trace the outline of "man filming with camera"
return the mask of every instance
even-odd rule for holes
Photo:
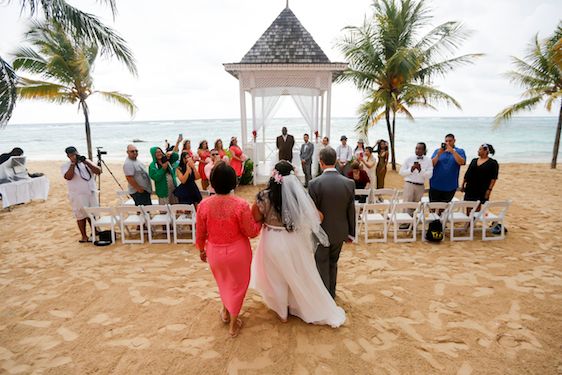
[[[81,238],[78,242],[90,242],[86,232],[86,221],[90,221],[83,207],[97,207],[99,205],[96,195],[95,175],[101,174],[101,169],[85,157],[80,155],[75,147],[71,146],[65,149],[69,161],[61,166],[61,172],[63,176],[67,181],[68,193],[69,200],[81,234]]]

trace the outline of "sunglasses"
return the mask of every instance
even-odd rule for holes
[[[219,156],[219,154],[217,153],[212,153],[211,156]]]
[[[131,150],[127,152],[138,153],[138,150]]]

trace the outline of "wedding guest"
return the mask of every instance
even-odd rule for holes
[[[223,162],[219,162],[213,170],[210,176],[211,185],[216,193],[201,202],[197,211],[196,244],[200,252],[200,257],[203,262],[208,262],[218,287],[223,306],[220,312],[220,317],[224,324],[229,324],[229,333],[231,337],[237,337],[242,327],[242,321],[238,317],[249,285],[252,254],[249,238],[255,238],[259,233],[262,225],[254,221],[250,207],[246,200],[238,197],[231,193],[236,186],[236,173],[232,167]]]
[[[376,181],[377,181],[376,171],[377,159],[373,151],[372,147],[369,146],[365,148],[365,152],[363,157],[358,158],[358,160],[361,165],[366,172],[369,178],[371,187],[377,187]]]
[[[381,139],[382,140],[377,141],[376,146],[376,151],[378,159],[376,169],[376,177],[377,175],[376,183],[377,189],[384,188],[384,184],[385,178],[387,171],[387,167],[389,155],[388,144],[386,141]]]
[[[203,190],[207,190],[209,185],[209,176],[206,175],[204,169],[210,157],[210,151],[209,153],[208,143],[206,140],[202,140],[199,145],[198,152],[197,152],[199,160],[198,169],[201,179],[201,185]]]
[[[169,145],[168,141],[166,140],[167,147],[166,148],[166,155],[170,160],[172,152],[173,153],[176,153],[176,158],[177,156],[176,163],[179,159],[178,153],[179,151],[179,146],[183,139],[183,138],[182,134],[179,134],[175,145],[173,146]]]
[[[182,150],[182,154],[183,152],[187,152],[188,153],[190,157],[194,159],[194,161],[197,161],[197,158],[195,157],[191,148],[191,141],[188,139],[186,139],[183,144]]]
[[[220,155],[218,151],[219,150],[214,149],[212,150],[211,151],[211,156],[210,160],[205,167],[205,174],[209,176],[210,176],[215,165],[221,161]],[[214,194],[215,192],[211,185],[208,189],[209,192]]]
[[[356,147],[354,150],[354,158],[357,159],[358,159],[364,155],[365,151],[364,141],[361,139],[359,139]]]
[[[430,185],[429,198],[431,202],[450,202],[454,196],[457,189],[460,170],[461,166],[466,164],[466,157],[463,149],[455,147],[455,138],[453,134],[447,134],[445,137],[445,142],[441,144],[441,147],[435,150],[432,156],[432,161],[434,169],[432,178],[430,180]]]
[[[481,204],[489,200],[491,193],[498,178],[499,168],[498,162],[489,156],[495,154],[494,146],[485,143],[480,146],[478,150],[478,158],[474,158],[471,162],[465,174],[463,179],[461,191],[465,193],[464,198],[465,201],[480,201]],[[479,204],[477,210],[481,209]]]
[[[286,127],[282,127],[282,135],[278,136],[276,140],[276,146],[279,152],[278,156],[280,160],[286,160],[292,163],[293,153],[293,148],[295,143],[293,135],[288,134],[288,131]]]
[[[123,170],[128,182],[128,192],[137,206],[144,205],[152,205],[151,198],[152,186],[151,181],[144,163],[138,160],[138,150],[136,146],[130,143],[127,147],[127,157],[123,165]]]
[[[312,160],[314,152],[314,145],[309,142],[309,134],[304,134],[303,138],[304,142],[301,146],[300,152],[300,156],[303,172],[305,176],[305,182],[304,186],[307,187],[309,182],[312,178]]]
[[[154,182],[156,195],[158,196],[159,204],[177,204],[177,199],[173,192],[177,186],[174,164],[178,161],[179,158],[177,153],[173,152],[169,159],[160,147],[151,147],[150,152],[153,160],[149,167],[149,176]]]
[[[426,144],[422,142],[418,142],[415,148],[415,154],[407,158],[403,163],[399,172],[400,175],[404,177],[403,200],[405,202],[420,202],[423,196],[425,189],[425,182],[431,178],[433,173],[433,165],[431,159],[426,156],[427,150]],[[410,210],[410,214],[414,210]]]
[[[229,148],[231,155],[231,159],[230,164],[235,171],[239,183],[241,177],[243,172],[243,167],[244,157],[242,149],[238,146],[238,142],[236,137],[232,137]]]
[[[337,164],[337,168],[340,173],[345,175],[347,172],[346,167],[347,163],[351,161],[353,157],[353,151],[351,147],[347,143],[347,137],[343,134],[340,139],[341,143],[336,150]]]
[[[176,175],[180,183],[173,193],[177,197],[180,204],[193,204],[197,210],[197,206],[202,199],[202,197],[198,187],[195,181],[200,178],[200,176],[193,160],[187,152],[182,152],[178,168],[176,170]]]
[[[368,188],[370,184],[370,180],[366,172],[360,168],[359,162],[353,162],[351,165],[351,171],[347,173],[347,177],[352,179],[355,184],[355,189],[364,189]],[[361,203],[365,203],[368,196],[362,195],[356,195],[354,199]]]
[[[318,154],[319,154],[321,150],[327,147],[329,147],[329,138],[327,137],[323,137],[321,142],[319,146],[318,147]],[[320,164],[320,162],[318,162],[317,168],[318,168],[316,176],[318,176],[322,174],[322,170]]]
[[[220,159],[226,161],[224,162],[228,162],[229,158],[228,159],[227,153],[224,149],[222,140],[220,138],[215,141],[214,148],[216,150],[219,152]]]
[[[80,243],[90,242],[86,232],[86,221],[91,222],[83,207],[98,207],[99,205],[96,193],[95,175],[101,174],[101,169],[92,162],[84,157],[79,155],[77,150],[74,146],[69,146],[64,150],[69,160],[61,166],[61,173],[67,182],[68,196],[81,236]]]

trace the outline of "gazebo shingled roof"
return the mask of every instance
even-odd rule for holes
[[[240,64],[329,64],[330,60],[315,41],[311,35],[303,26],[291,10],[287,6],[279,15],[241,60]]]

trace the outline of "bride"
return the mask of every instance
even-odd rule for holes
[[[293,166],[288,161],[280,161],[275,167],[267,189],[260,191],[252,209],[255,220],[264,223],[261,238],[252,263],[250,287],[258,291],[270,309],[274,310],[282,321],[286,322],[289,314],[297,316],[307,323],[322,324],[338,327],[345,322],[345,311],[337,306],[324,285],[317,270],[314,257],[317,242],[328,244],[328,237],[321,227],[321,215],[303,186],[294,174]]]

